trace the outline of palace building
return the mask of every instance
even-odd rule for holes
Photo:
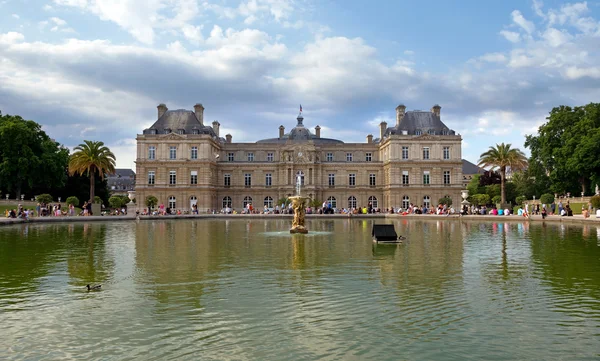
[[[205,124],[203,104],[196,104],[193,110],[168,110],[164,104],[159,104],[156,122],[137,137],[136,183],[135,188],[138,207],[143,207],[148,196],[155,196],[159,202],[172,209],[189,210],[195,203],[200,212],[230,207],[239,211],[249,203],[258,209],[275,207],[278,200],[295,194],[296,181],[299,177],[302,184],[302,194],[320,202],[328,201],[335,208],[351,208],[366,207],[370,202],[374,208],[406,208],[409,204],[435,206],[442,197],[450,197],[456,207],[461,201],[460,192],[463,186],[461,150],[461,137],[441,122],[440,105],[433,106],[430,111],[406,111],[404,104],[396,107],[396,124],[389,126],[385,121],[380,124],[378,138],[367,134],[365,143],[347,143],[342,140],[322,137],[319,125],[312,131],[304,126],[302,114],[298,115],[295,126],[287,133],[281,124],[277,137],[257,141],[253,143],[235,143],[229,133],[222,138],[219,132],[220,123],[214,120],[211,126]]]

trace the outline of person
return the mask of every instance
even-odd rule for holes
[[[553,215],[555,214],[556,208],[556,204],[553,202],[551,205],[551,213],[549,214]]]
[[[542,219],[545,219],[547,214],[546,208],[547,207],[543,206],[541,211]]]

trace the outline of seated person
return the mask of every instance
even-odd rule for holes
[[[504,210],[502,209],[498,209],[497,211],[497,215],[501,215],[500,216],[504,215]]]

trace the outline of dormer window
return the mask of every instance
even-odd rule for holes
[[[185,130],[183,129],[178,129],[178,134],[182,135],[185,134]]]
[[[422,133],[422,131],[420,130],[416,130],[415,133],[415,135],[421,135]]]
[[[429,135],[435,135],[435,130],[430,129],[428,132]]]
[[[449,130],[446,129],[442,130],[442,135],[448,135],[448,131]]]
[[[164,134],[168,134],[171,133],[171,129],[167,128],[164,129]]]
[[[150,134],[157,135],[155,134],[159,134],[158,133],[157,129],[151,129],[150,132]]]
[[[192,134],[197,134],[195,135],[200,134],[199,131],[199,129],[195,128],[192,130]]]

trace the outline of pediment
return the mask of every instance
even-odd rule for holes
[[[171,140],[181,140],[186,138],[182,135],[174,133],[168,133],[170,134],[166,134],[160,137],[160,139]]]
[[[422,134],[424,135],[417,136],[413,139],[422,140],[428,140],[426,141],[436,140],[437,138],[431,135],[427,134]]]

